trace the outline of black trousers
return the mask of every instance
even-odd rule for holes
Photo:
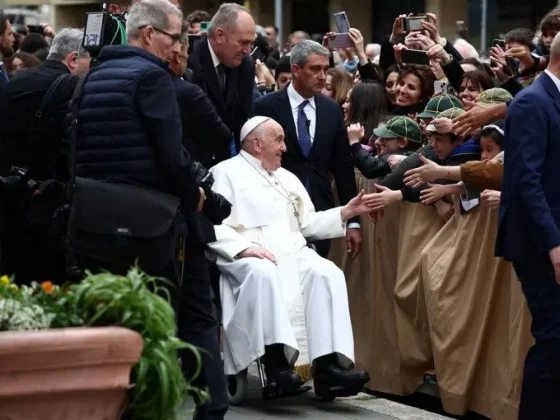
[[[321,240],[312,243],[315,247],[317,254],[322,257],[326,259],[327,258],[329,253],[331,241],[329,240]]]
[[[532,317],[531,332],[535,339],[535,344],[529,351],[526,358],[524,367],[522,389],[519,411],[519,420],[551,420],[560,419],[560,405],[557,400],[560,393],[560,286],[556,283],[552,267],[549,262],[543,261],[543,265],[534,264],[523,266],[514,264],[515,270],[521,283]]]
[[[203,246],[187,245],[183,279],[179,291],[177,302],[177,312],[179,335],[180,339],[202,349],[202,370],[198,378],[192,384],[201,388],[208,388],[211,399],[207,404],[198,405],[195,419],[200,420],[213,419],[223,419],[228,409],[229,402],[219,345],[219,324],[213,315],[213,306],[211,298],[209,270]],[[182,356],[184,369],[187,377],[194,372],[196,361],[190,352],[186,351]]]

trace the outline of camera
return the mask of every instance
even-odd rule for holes
[[[4,177],[0,177],[0,190],[9,191],[16,191],[24,187],[31,189],[36,188],[39,184],[39,182],[34,180],[29,177],[29,172],[28,168],[13,166],[9,172],[8,176]]]
[[[211,189],[214,183],[214,178],[207,168],[199,162],[193,162],[193,167],[195,174],[195,178],[198,186],[204,190],[206,196],[206,200],[203,208],[203,212],[212,223],[219,226],[230,214],[232,206],[230,202],[224,197]]]
[[[120,45],[126,43],[126,25],[127,13],[117,14],[112,14],[107,11],[107,3],[103,2],[101,11],[87,13],[82,46],[85,50],[89,52],[91,56],[95,58],[104,46],[113,45]]]

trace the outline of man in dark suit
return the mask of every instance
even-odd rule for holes
[[[536,342],[526,357],[519,413],[519,420],[537,419],[542,420],[560,419],[560,405],[557,401],[560,390],[560,188],[560,172],[557,165],[560,160],[560,142],[558,136],[560,132],[560,36],[556,36],[551,47],[551,59],[547,70],[529,87],[520,92],[510,105],[506,120],[505,160],[496,254],[512,262],[523,289],[533,319],[531,329]]]
[[[331,172],[334,176],[341,205],[345,204],[357,194],[346,129],[341,109],[335,101],[320,94],[326,82],[326,72],[329,67],[329,51],[316,42],[307,40],[296,44],[291,53],[292,83],[286,88],[258,99],[255,103],[255,115],[272,117],[284,127],[287,150],[282,157],[282,166],[296,175],[307,188],[316,210],[321,211],[335,207],[331,185]],[[359,219],[352,219],[348,225],[347,236],[347,247],[353,258],[359,253],[361,245]],[[316,243],[317,251],[323,258],[328,256],[330,241],[321,241]]]
[[[205,350],[201,353],[202,361],[202,371],[193,384],[203,389],[208,388],[210,396],[210,402],[197,408],[197,419],[221,419],[226,413],[229,403],[219,344],[219,325],[213,314],[213,306],[211,296],[209,269],[205,254],[205,245],[216,240],[214,225],[204,212],[211,203],[207,198],[202,212],[192,211],[187,213],[188,234],[185,243],[184,275],[180,286],[177,311],[179,338]],[[170,70],[175,74],[174,81],[183,130],[183,144],[194,161],[198,161],[205,165],[211,165],[211,150],[230,146],[232,135],[228,127],[223,123],[209,99],[199,86],[183,80],[180,76],[184,74],[188,58],[188,25],[182,25],[181,51],[173,50],[169,62]],[[191,352],[186,351],[181,355],[186,376],[190,375],[187,369],[193,366],[195,361]],[[221,219],[213,222],[220,225]]]
[[[255,23],[248,10],[239,4],[231,3],[223,3],[209,25],[208,32],[195,47],[189,59],[189,66],[193,71],[192,82],[200,86],[207,95],[214,105],[220,117],[233,133],[232,144],[227,147],[219,147],[214,150],[212,166],[229,158],[239,150],[239,135],[242,125],[252,116],[253,90],[255,83],[255,66],[250,54],[256,31]]]
[[[15,40],[11,25],[8,18],[8,15],[4,13],[4,11],[0,9],[0,99],[1,99],[6,86],[8,82],[8,75],[2,61],[3,58],[11,56],[14,52],[13,47]]]

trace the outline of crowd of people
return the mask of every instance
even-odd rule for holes
[[[396,16],[392,31],[380,44],[366,44],[359,28],[349,28],[353,48],[329,49],[330,34],[310,35],[302,31],[292,32],[284,45],[275,26],[257,25],[248,9],[235,3],[223,3],[214,15],[198,9],[185,17],[175,0],[142,0],[109,4],[110,13],[126,13],[126,45],[106,45],[95,57],[83,47],[83,28],[55,30],[44,24],[42,34],[32,33],[0,12],[0,147],[1,238],[0,270],[23,282],[45,279],[64,283],[85,270],[126,271],[134,261],[152,275],[170,279],[180,338],[202,348],[202,373],[194,383],[209,390],[210,401],[198,402],[196,419],[223,419],[229,404],[225,376],[236,376],[260,358],[275,396],[298,395],[308,378],[299,367],[309,365],[317,396],[326,399],[357,394],[364,388],[399,394],[414,393],[427,377],[439,386],[445,409],[459,415],[470,409],[499,420],[513,418],[502,406],[519,407],[519,419],[559,419],[560,411],[553,398],[560,389],[560,233],[556,130],[560,119],[560,7],[546,14],[537,30],[516,27],[492,45],[485,60],[462,38],[454,44],[440,35],[437,15],[427,13],[418,30],[406,31],[408,15]],[[521,356],[504,368],[481,357],[480,347],[493,348],[484,332],[489,318],[512,330],[510,310],[490,302],[474,316],[470,307],[492,287],[514,284],[519,280],[525,297],[514,301],[531,312],[534,343],[520,373]],[[477,405],[470,379],[481,366],[489,377],[505,377],[495,402]],[[196,359],[180,354],[186,376],[195,369]],[[524,355],[529,343],[519,339],[511,351]],[[517,321],[519,337],[529,334],[528,326]],[[220,351],[218,320],[224,328]],[[357,263],[366,268],[352,278]]]

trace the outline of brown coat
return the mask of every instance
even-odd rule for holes
[[[464,183],[481,190],[487,189],[500,191],[502,187],[503,171],[503,162],[490,160],[491,161],[471,161],[460,165],[461,178]]]

